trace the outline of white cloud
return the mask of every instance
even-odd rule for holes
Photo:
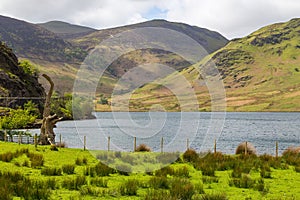
[[[42,1],[38,0],[1,0],[0,5],[0,13],[2,14],[32,22],[44,22],[52,20],[61,20],[73,23],[89,26],[96,28],[107,28],[145,21],[150,18],[165,16],[166,20],[182,22],[218,31],[229,38],[244,36],[261,27],[268,24],[280,21],[286,21],[294,17],[299,17],[300,4],[298,0],[203,0],[166,0],[162,1],[156,0],[78,0],[66,0],[54,1],[46,0]],[[154,8],[158,8],[165,13],[149,13]]]

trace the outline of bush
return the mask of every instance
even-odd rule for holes
[[[187,149],[183,155],[183,160],[187,162],[195,163],[198,159],[199,157],[195,150],[193,149],[188,149],[188,151]]]
[[[150,152],[151,151],[150,147],[145,144],[140,144],[136,149],[135,151],[138,152]]]
[[[185,165],[184,167],[176,169],[175,171],[174,169],[174,176],[181,177],[189,178],[190,176],[189,175],[189,171],[187,167]]]
[[[43,166],[44,162],[43,156],[42,154],[28,153],[27,152],[27,157],[30,159],[31,163],[31,167],[34,168],[40,167]]]
[[[63,188],[69,189],[70,190],[76,190],[80,189],[80,187],[87,184],[86,177],[84,176],[77,176],[74,178],[66,178],[64,179],[62,184]]]
[[[62,171],[61,168],[49,167],[45,167],[47,168],[43,168],[41,171],[42,176],[43,175],[50,176],[58,176],[62,175]]]
[[[108,180],[101,177],[97,177],[92,179],[91,180],[90,184],[93,185],[97,186],[98,187],[103,187],[107,188],[108,181],[106,181]]]
[[[166,200],[173,200],[173,198],[171,197],[169,192],[164,190],[156,190],[150,189],[152,190],[148,190],[145,196],[144,200],[163,200],[161,199]]]
[[[62,168],[63,173],[70,174],[74,174],[75,169],[75,165],[69,164],[65,164],[67,165],[63,165]]]
[[[299,173],[300,173],[300,166],[296,166],[295,169],[296,172]]]
[[[80,166],[81,165],[85,165],[89,162],[88,161],[86,157],[82,158],[78,158],[80,157],[76,158],[75,163],[75,164]]]
[[[192,199],[192,197],[195,193],[195,189],[193,184],[187,179],[181,179],[175,178],[172,182],[170,190],[170,194],[173,198],[178,199],[187,200]]]
[[[154,177],[156,176],[152,177],[149,181],[150,188],[151,187],[155,189],[167,189],[169,188],[169,184],[167,178],[163,176],[164,177]]]
[[[164,167],[160,169],[155,171],[155,176],[164,176],[166,177],[168,175],[174,175],[174,169],[169,166],[165,166],[167,167]]]
[[[94,167],[94,169],[95,173],[99,176],[109,176],[107,175],[112,174],[116,172],[116,170],[100,162]]]
[[[240,143],[236,149],[236,154],[245,154],[246,146],[246,142],[241,142],[243,143]],[[247,154],[250,155],[256,155],[256,150],[253,144],[249,142],[247,142]]]
[[[123,184],[121,185],[119,191],[120,189],[120,194],[123,196],[127,195],[129,196],[133,196],[137,195],[137,191],[139,187],[139,183],[138,181],[133,179],[134,180],[128,180]]]

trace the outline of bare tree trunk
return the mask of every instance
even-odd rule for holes
[[[49,144],[54,145],[55,143],[55,136],[56,136],[53,130],[53,129],[55,125],[58,121],[62,120],[62,117],[60,118],[55,114],[51,116],[50,114],[51,108],[50,109],[51,103],[51,97],[53,93],[54,84],[51,78],[45,74],[41,75],[50,83],[50,88],[47,95],[45,102],[43,116],[43,120],[41,128],[39,143],[43,145],[47,145]]]

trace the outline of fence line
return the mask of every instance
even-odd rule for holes
[[[17,134],[12,135],[8,135],[6,131],[7,130],[5,130],[3,135],[0,135],[0,139],[1,141],[18,143],[21,144],[34,144],[36,148],[38,143],[38,137],[36,133],[34,136]],[[277,140],[275,143],[275,157],[279,157],[279,143]],[[160,152],[164,154],[164,138],[162,137],[160,141]],[[85,135],[83,138],[83,149],[86,150],[87,148],[87,138]],[[134,137],[134,141],[133,152],[135,152],[137,148],[137,139],[138,138]],[[213,151],[216,155],[217,151],[217,141],[215,138],[213,147],[214,151]],[[110,146],[111,136],[107,137],[108,142],[107,145],[107,151],[110,151]],[[189,138],[187,138],[186,141],[186,150],[190,150],[189,143]],[[245,144],[245,154],[248,154],[248,141],[246,141]],[[59,142],[60,143],[56,142],[58,144],[62,144],[62,136],[60,133],[59,138]]]

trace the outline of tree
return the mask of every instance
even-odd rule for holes
[[[53,129],[55,125],[58,121],[62,120],[62,117],[59,118],[56,114],[52,115],[51,114],[51,97],[53,93],[54,84],[51,78],[45,74],[41,75],[50,83],[50,88],[46,97],[44,108],[42,125],[41,128],[39,143],[43,145],[49,145],[47,144],[55,145],[55,136],[56,136],[53,130]]]

